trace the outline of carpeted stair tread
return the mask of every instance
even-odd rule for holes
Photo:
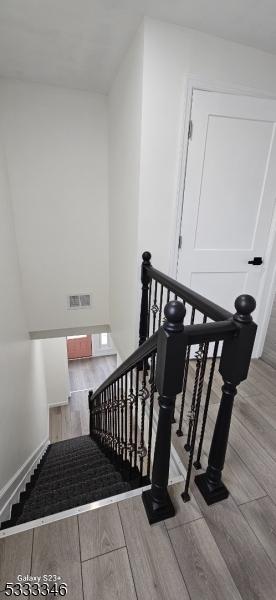
[[[93,467],[96,468],[100,466],[109,465],[111,464],[109,460],[104,456],[103,456],[96,459],[92,460],[88,458],[82,462],[76,461],[72,461],[71,463],[64,465],[62,463],[62,469],[60,466],[56,466],[53,468],[47,468],[45,463],[45,468],[43,467],[38,477],[38,480],[41,481],[42,479],[59,477],[61,474],[64,475],[70,473],[77,473],[83,468]]]
[[[74,438],[70,438],[66,440],[56,442],[51,444],[50,447],[51,452],[58,452],[58,453],[64,450],[70,450],[76,448],[80,448],[85,445],[89,444],[94,447],[98,448],[97,444],[94,439],[93,441],[89,435],[83,435],[85,436],[81,436]]]
[[[53,460],[55,457],[62,456],[70,455],[74,453],[84,451],[88,449],[92,451],[99,451],[99,448],[95,442],[89,438],[82,442],[78,445],[74,444],[66,444],[64,447],[63,443],[70,442],[73,440],[67,440],[64,442],[59,442],[49,445],[48,458]]]
[[[77,464],[75,463],[81,462],[85,459],[93,461],[95,460],[99,460],[99,458],[103,458],[103,454],[98,451],[92,451],[88,450],[79,452],[79,455],[76,451],[68,456],[67,455],[61,456],[59,459],[56,455],[55,459],[45,461],[44,469],[53,469],[60,464],[62,460],[63,465],[68,465],[72,463]]]
[[[59,473],[59,477],[54,477],[49,480],[48,478],[38,479],[36,485],[36,491],[39,491],[39,494],[42,490],[49,491],[49,482],[56,489],[61,489],[68,483],[69,477],[72,478],[72,474],[70,473],[62,474],[64,473]],[[89,465],[85,468],[82,467],[78,475],[80,479],[87,478],[95,479],[98,477],[103,476],[109,473],[114,473],[114,469],[113,465],[108,464],[104,464],[104,465],[96,467]],[[76,477],[77,480],[77,474]]]
[[[79,494],[83,494],[83,493],[106,487],[122,481],[121,474],[114,472],[94,478],[80,478],[80,480],[76,481],[69,480],[62,490],[52,487],[48,492],[43,491],[41,492],[35,488],[26,502],[25,506],[30,508],[33,507],[57,503],[61,497],[66,500]]]
[[[19,524],[41,518],[79,506],[94,502],[115,495],[129,491],[130,487],[128,483],[124,482],[120,482],[110,486],[108,486],[100,490],[96,490],[79,494],[75,497],[60,501],[55,504],[45,505],[34,510],[29,511],[24,509],[23,512],[16,522]]]

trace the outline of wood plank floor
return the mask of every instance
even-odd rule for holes
[[[113,371],[116,367],[116,355],[104,357],[96,357],[87,359],[73,360],[69,360],[69,372],[71,395],[68,405],[50,408],[49,413],[49,422],[50,440],[52,443],[83,435],[87,435],[89,430],[88,393],[88,389],[96,390]]]
[[[263,351],[262,357],[263,361],[264,361],[276,369],[276,295],[273,303],[272,312],[270,318]]]
[[[6,582],[15,580],[17,574],[24,572],[36,575],[46,572],[58,574],[68,585],[68,597],[80,600],[241,600],[276,600],[276,454],[275,450],[276,426],[276,370],[261,361],[252,361],[248,382],[242,384],[236,399],[224,477],[232,495],[226,500],[208,508],[193,482],[191,486],[192,501],[184,504],[179,497],[184,485],[179,483],[170,490],[177,512],[176,516],[163,523],[149,527],[140,496],[4,539],[0,539],[0,599]],[[216,373],[215,391],[212,399],[202,460],[205,467],[215,417],[218,406],[220,379]],[[185,438],[177,438],[174,433],[173,440],[185,463],[188,456],[183,449]]]

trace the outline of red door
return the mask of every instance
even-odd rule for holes
[[[92,357],[92,340],[91,335],[86,336],[85,334],[81,336],[71,336],[67,337],[67,347],[68,359],[75,359],[88,357]]]

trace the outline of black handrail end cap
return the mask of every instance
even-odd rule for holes
[[[150,525],[154,524],[175,516],[175,509],[172,502],[168,492],[167,492],[164,504],[162,506],[158,506],[153,500],[151,490],[147,490],[142,493],[142,499]]]
[[[222,481],[219,482],[217,486],[210,485],[209,481],[208,483],[206,472],[199,475],[196,475],[194,479],[195,483],[208,506],[221,501],[228,498],[229,494],[228,490]]]

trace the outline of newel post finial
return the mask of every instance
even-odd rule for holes
[[[166,318],[166,320],[164,324],[164,328],[167,332],[174,333],[184,330],[184,324],[183,324],[186,313],[186,310],[183,302],[175,300],[169,302],[166,306],[164,310],[164,314]]]
[[[235,308],[237,312],[233,317],[235,321],[242,323],[249,323],[253,321],[251,314],[256,308],[256,301],[251,295],[243,294],[238,296],[235,302]]]
[[[144,251],[142,255],[143,263],[149,265],[151,264],[151,256],[152,256],[150,252],[148,251]]]

